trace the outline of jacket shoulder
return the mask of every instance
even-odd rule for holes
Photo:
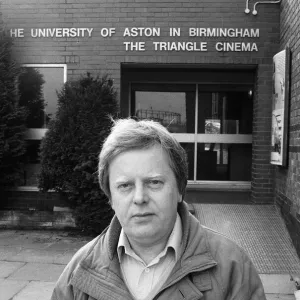
[[[203,227],[206,237],[207,247],[212,256],[217,262],[218,264],[231,263],[233,262],[238,263],[241,265],[248,261],[251,261],[248,255],[244,249],[234,241],[227,236],[219,232],[207,227],[200,225]]]
[[[213,229],[205,226],[203,225],[201,225],[205,232],[208,240],[209,244],[213,244],[213,246],[216,246],[225,247],[231,250],[233,249],[244,252],[244,250],[233,240],[229,237],[224,234]]]
[[[68,265],[72,265],[76,266],[77,265],[82,261],[92,252],[95,247],[99,242],[99,241],[102,237],[102,234],[101,234],[90,241],[79,249],[73,256],[68,264]]]
[[[224,253],[228,252],[228,254],[234,252],[234,255],[243,255],[244,253],[243,249],[235,242],[225,235],[217,231],[203,225],[194,216],[190,216],[190,221],[191,221],[189,242],[192,249],[195,249],[196,252],[202,252],[207,251],[217,262],[219,255],[223,256]]]
[[[80,264],[93,250],[103,237],[104,233],[93,239],[78,250],[74,255],[63,271],[55,285],[51,299],[52,300],[58,300],[60,299],[71,300],[75,299],[76,290],[75,292],[71,283],[71,280],[76,269]]]
[[[213,258],[218,263],[212,274],[226,297],[225,298],[229,297],[231,299],[238,299],[265,300],[264,290],[258,273],[252,261],[244,249],[231,239],[220,233],[209,228],[203,226],[207,239],[207,247]],[[236,296],[231,298],[232,295]]]

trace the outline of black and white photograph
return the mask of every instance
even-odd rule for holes
[[[0,0],[0,300],[295,300],[300,299],[300,0]]]

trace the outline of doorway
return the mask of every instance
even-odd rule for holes
[[[189,68],[185,66],[154,66],[144,65],[140,67],[128,64],[121,67],[121,112],[124,117],[133,116],[138,119],[151,119],[159,122],[169,130],[186,151],[188,157],[189,169],[188,186],[200,186],[204,184],[214,190],[219,183],[223,187],[246,186],[249,192],[251,184],[252,148],[253,102],[253,95],[255,72],[254,66],[243,69],[232,69],[227,67],[221,70],[213,67]]]
[[[252,115],[253,107],[251,90],[233,90],[229,87],[225,87],[221,90],[212,85],[209,90],[204,86],[194,84],[136,83],[131,86],[131,115],[139,119],[150,119],[158,122],[165,126],[185,149],[188,157],[189,165],[189,180],[194,182],[201,181],[251,181],[252,134]]]

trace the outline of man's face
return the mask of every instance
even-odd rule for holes
[[[168,157],[164,150],[158,145],[151,147],[152,148],[131,150],[120,154],[113,159],[109,166],[109,182],[112,206],[129,240],[146,245],[151,245],[154,243],[166,242],[175,224],[177,211],[177,204],[181,201],[182,197],[178,190],[176,179],[174,174],[170,166]]]

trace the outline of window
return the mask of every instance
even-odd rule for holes
[[[251,181],[252,141],[252,130],[253,106],[251,86],[213,85],[160,83],[131,83],[131,114],[140,119],[153,119],[165,126],[183,146],[187,153],[189,164],[189,181]]]
[[[57,96],[56,92],[60,90],[66,81],[66,76],[67,72],[66,65],[62,64],[26,64],[22,66],[22,71],[18,79],[19,104],[27,108],[28,114],[26,121],[27,130],[25,138],[27,142],[26,155],[25,153],[24,159],[22,179],[19,185],[24,186],[37,186],[37,175],[40,169],[39,149],[41,140],[45,134],[50,120],[54,118],[57,108]]]

